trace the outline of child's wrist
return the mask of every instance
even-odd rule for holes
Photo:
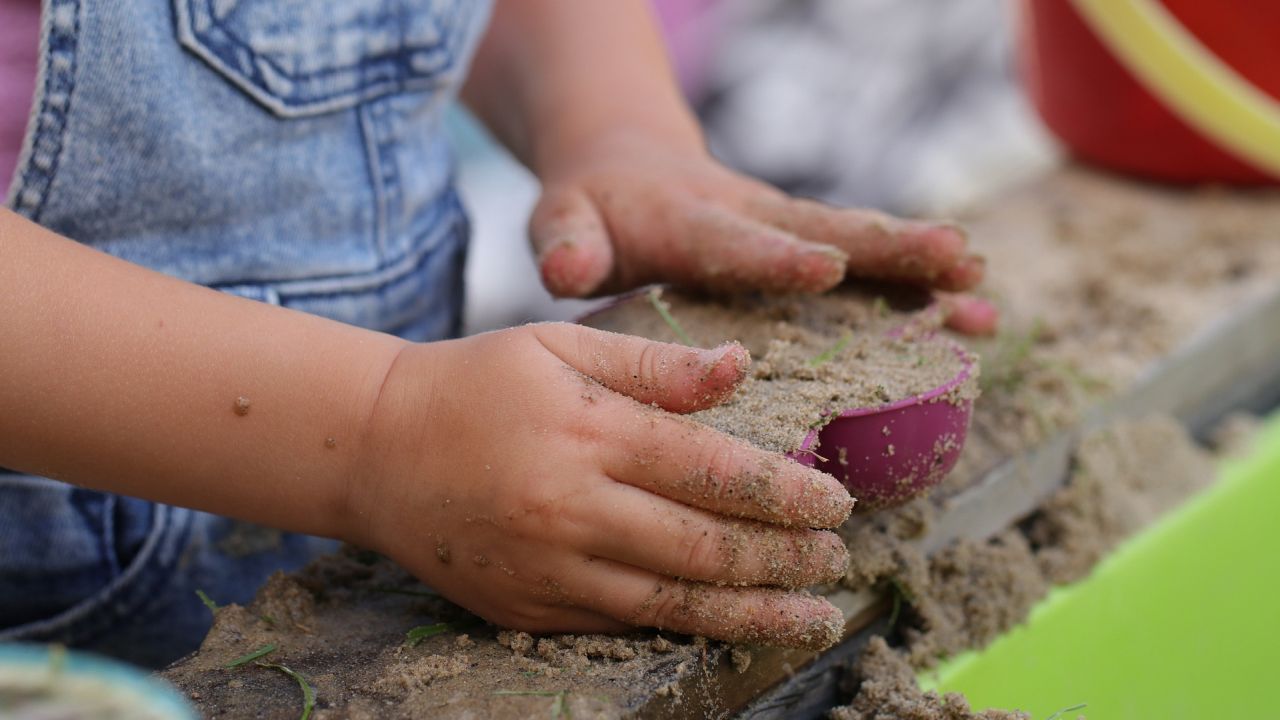
[[[663,148],[666,152],[700,157],[708,154],[704,135],[700,126],[692,115],[663,114],[652,118],[639,115],[624,117],[608,122],[585,121],[560,128],[554,133],[546,133],[535,145],[530,169],[546,184],[567,171],[607,156],[612,148],[623,145],[641,143]]]
[[[382,551],[383,542],[378,536],[380,507],[396,499],[382,496],[392,475],[418,472],[417,461],[424,453],[414,451],[437,441],[428,410],[434,403],[436,378],[432,361],[425,358],[433,353],[429,344],[403,342],[382,357],[378,372],[371,372],[367,400],[361,404],[359,438],[351,466],[340,480],[335,505],[335,536],[357,546]]]

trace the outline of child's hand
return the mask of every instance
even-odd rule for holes
[[[388,554],[446,596],[494,623],[531,631],[603,632],[640,624],[737,641],[824,647],[838,639],[841,615],[828,601],[789,589],[836,580],[846,571],[847,551],[836,534],[811,528],[833,528],[847,518],[854,502],[837,480],[774,454],[763,452],[677,415],[711,406],[726,398],[744,376],[750,359],[738,344],[703,351],[569,325],[545,323],[455,341],[406,347],[393,366],[371,419],[363,473],[351,484],[352,540]]]
[[[792,198],[769,186],[729,171],[701,150],[690,150],[688,143],[666,142],[647,133],[623,129],[571,148],[562,148],[540,168],[545,190],[531,220],[530,232],[545,285],[554,295],[574,297],[615,292],[658,280],[711,288],[817,292],[835,286],[844,275],[915,283],[939,290],[951,315],[950,325],[965,332],[984,333],[995,329],[995,309],[983,301],[946,294],[971,289],[983,279],[984,259],[967,251],[965,234],[954,225],[902,220],[875,211],[834,208],[817,202]]]

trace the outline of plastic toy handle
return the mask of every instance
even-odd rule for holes
[[[1072,0],[1079,14],[1122,63],[1171,109],[1190,125],[1228,151],[1280,179],[1280,102],[1256,87],[1208,50],[1156,0]]]

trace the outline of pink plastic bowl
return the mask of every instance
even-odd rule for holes
[[[955,466],[966,439],[972,413],[973,400],[955,400],[953,393],[972,377],[974,368],[972,359],[959,344],[942,336],[930,335],[920,341],[945,343],[962,361],[962,369],[949,381],[924,393],[876,407],[846,409],[820,429],[809,432],[799,450],[788,454],[791,459],[809,467],[814,467],[841,480],[857,500],[857,512],[865,512],[904,503],[938,484]],[[578,319],[583,323],[647,291],[644,287],[621,296]],[[892,337],[902,334],[906,329],[901,327],[889,332]]]
[[[877,407],[846,409],[819,430],[810,431],[799,450],[789,455],[793,460],[828,473],[841,480],[858,501],[857,509],[864,512],[902,503],[938,484],[956,464],[966,439],[972,413],[973,399],[956,400],[952,394],[973,376],[973,364],[969,356],[956,342],[935,336],[927,341],[948,343],[964,363],[961,371],[948,382],[925,393]]]

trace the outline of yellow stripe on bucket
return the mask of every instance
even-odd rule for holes
[[[1072,0],[1079,13],[1121,62],[1173,111],[1208,138],[1260,169],[1280,179],[1280,103],[1256,87],[1209,51],[1155,0]]]

